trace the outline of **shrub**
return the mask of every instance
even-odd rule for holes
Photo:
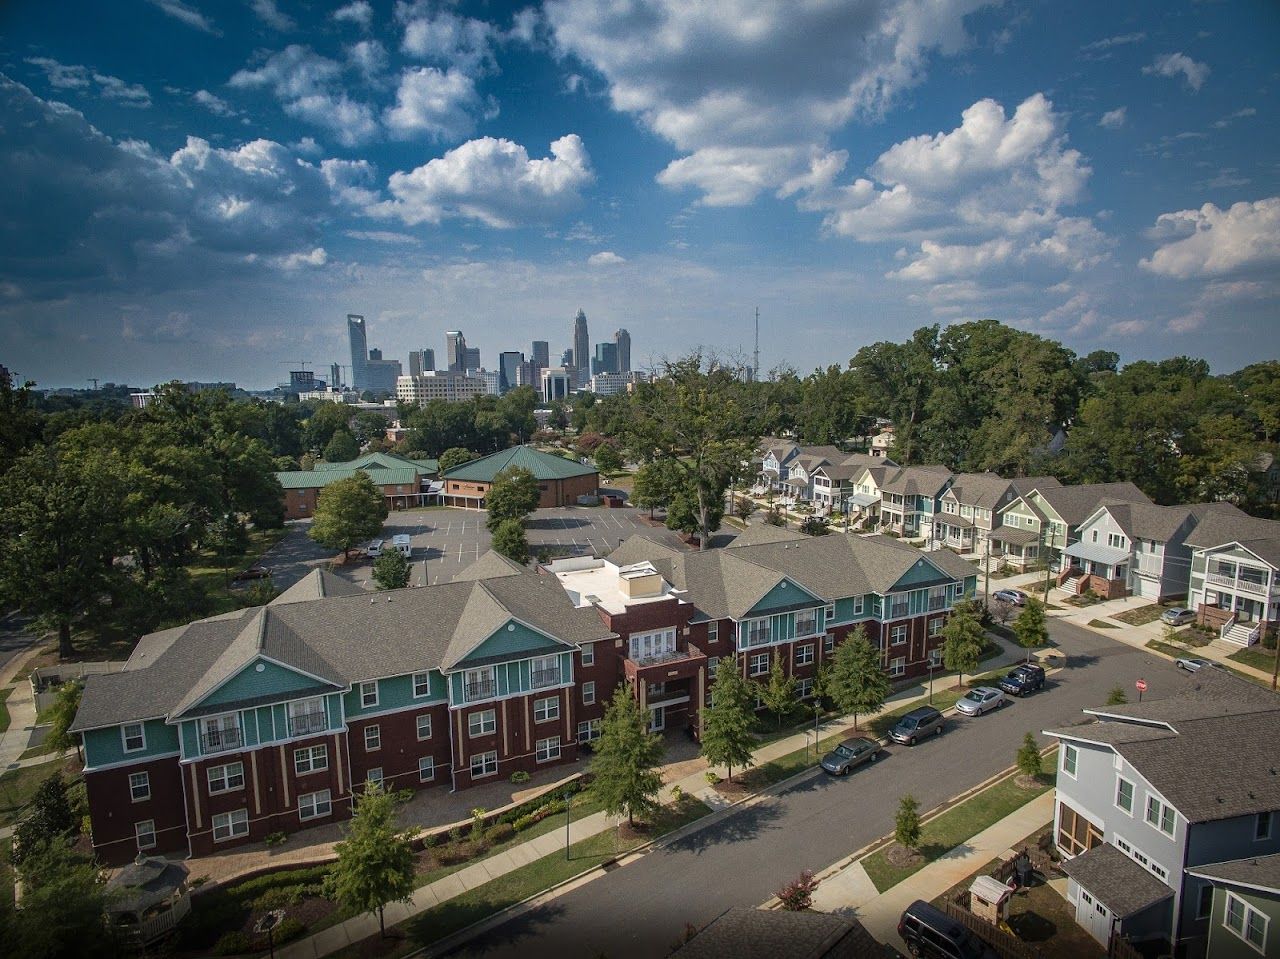
[[[448,831],[450,842],[454,844],[458,844],[462,842],[463,836],[463,831],[461,826],[453,826]]]
[[[681,801],[684,795],[682,788],[676,784],[671,790],[671,797],[673,801],[677,803]]]
[[[264,839],[264,844],[270,848],[282,845],[287,841],[287,834],[282,831],[277,831],[267,835]]]
[[[240,930],[224,933],[218,940],[214,947],[215,955],[235,955],[248,953],[252,951],[252,943],[249,936]]]
[[[540,819],[563,812],[565,807],[564,800],[556,799],[546,803],[537,810]]]
[[[720,777],[715,772],[708,770],[705,774],[705,778],[708,784],[708,785],[715,786],[720,782]]]
[[[510,777],[510,782],[513,784],[519,784],[528,782],[531,778],[529,773],[525,771],[519,770],[512,773]]]
[[[299,902],[304,893],[305,887],[301,885],[287,885],[268,889],[254,900],[252,906],[255,911],[268,911],[294,905]]]
[[[524,831],[537,823],[540,819],[534,814],[530,813],[521,816],[516,819],[513,824],[513,828],[518,832]]]
[[[803,870],[799,876],[777,891],[776,895],[785,911],[802,911],[811,907],[813,894],[819,883],[810,870]]]
[[[471,828],[472,835],[479,835],[485,824],[485,818],[488,811],[483,807],[476,807],[471,810],[472,821]]]
[[[290,916],[285,918],[277,927],[273,934],[273,941],[276,946],[300,937],[306,932],[306,926],[302,921],[295,917]]]
[[[500,843],[510,838],[515,832],[514,825],[507,823],[498,823],[489,828],[485,834],[485,838],[491,845]]]
[[[440,841],[440,833],[428,833],[423,838],[423,845],[425,849],[431,849],[438,845]]]

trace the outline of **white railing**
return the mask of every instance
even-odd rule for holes
[[[143,921],[137,926],[136,935],[144,943],[150,942],[170,930],[190,912],[191,906],[191,898],[190,893],[184,893],[174,901],[170,909]]]
[[[1230,629],[1236,625],[1237,619],[1234,613],[1222,626],[1220,629],[1220,638],[1225,640]]]
[[[1207,581],[1216,585],[1220,585],[1240,591],[1263,595],[1268,592],[1268,583],[1234,577],[1219,573],[1211,572],[1206,575]]]

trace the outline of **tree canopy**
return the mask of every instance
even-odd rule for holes
[[[858,727],[858,715],[874,711],[882,706],[892,690],[892,684],[881,663],[879,652],[868,641],[865,627],[861,623],[836,647],[825,682],[825,693],[841,712],[853,713],[855,732]]]
[[[411,843],[415,830],[400,830],[397,820],[395,796],[384,791],[380,784],[369,783],[356,795],[354,811],[343,840],[334,845],[338,857],[325,880],[326,892],[352,913],[377,913],[381,935],[386,937],[384,911],[387,904],[410,901],[416,888],[415,856]]]
[[[537,509],[541,494],[536,476],[528,470],[517,466],[509,466],[496,474],[484,500],[487,513],[486,524],[492,533],[505,521],[512,520],[519,522]]]
[[[594,754],[590,767],[594,778],[590,787],[608,815],[626,814],[632,825],[637,815],[643,816],[656,809],[662,780],[657,768],[663,758],[662,738],[649,731],[649,713],[635,701],[626,685],[619,683],[608,704],[601,725],[601,734],[594,744]]]
[[[721,657],[717,664],[712,694],[712,703],[702,710],[703,730],[701,741],[701,755],[712,765],[725,765],[731,782],[734,766],[745,768],[753,764],[753,751],[755,740],[753,734],[755,693],[751,684],[742,677],[736,656]]]
[[[359,542],[377,537],[389,512],[384,495],[366,472],[358,471],[353,475],[324,486],[319,495],[313,521],[307,535],[315,541],[333,549],[340,549],[347,555]]]

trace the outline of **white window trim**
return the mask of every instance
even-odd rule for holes
[[[537,740],[535,744],[535,756],[536,762],[542,763],[555,761],[562,758],[562,746],[561,737],[553,736]]]
[[[496,732],[496,710],[489,709],[468,714],[468,730],[469,738],[476,738],[487,735],[491,735]],[[472,723],[479,719],[479,729],[475,728]],[[486,724],[484,719],[487,715],[490,719],[490,723]],[[488,724],[491,728],[484,728]]]
[[[469,767],[472,780],[497,775],[498,765],[497,750],[490,750],[483,753],[473,754],[469,759]],[[485,761],[485,757],[493,756],[493,767],[492,771],[484,771]],[[477,760],[480,760],[480,767],[481,771],[477,774]]]
[[[366,773],[365,783],[374,783],[380,785],[384,783],[385,779],[384,770],[382,766],[370,768]]]
[[[150,785],[149,772],[145,771],[129,774],[129,789],[132,803],[141,802],[151,799],[151,789]],[[145,790],[145,794],[140,796],[135,794],[134,777],[142,776],[142,784]]]
[[[1176,824],[1177,814],[1173,807],[1165,802],[1159,797],[1153,793],[1148,791],[1146,795],[1146,801],[1144,805],[1144,821],[1164,835],[1171,838],[1176,835]],[[1163,826],[1166,811],[1171,813],[1171,825],[1169,830],[1165,830]],[[1157,812],[1156,821],[1152,822],[1151,813],[1153,802]]]
[[[904,645],[908,642],[909,634],[909,628],[905,625],[891,626],[890,635],[890,646]]]
[[[1134,807],[1136,807],[1136,796],[1137,798],[1136,784],[1122,776],[1117,776],[1114,803],[1117,809],[1125,813],[1132,818],[1134,815]],[[1127,784],[1130,788],[1130,808],[1126,810],[1120,803],[1120,791],[1121,783]]]
[[[145,751],[147,747],[146,740],[145,724],[141,722],[135,723],[126,723],[121,726],[122,750],[127,754]],[[130,748],[128,744],[129,738],[128,731],[130,727],[137,727],[142,743],[140,746]]]
[[[583,705],[591,705],[595,703],[595,681],[588,681],[583,683],[581,689],[582,699]]]
[[[374,708],[379,705],[379,693],[378,684],[375,679],[374,681],[362,681],[360,684],[360,703],[361,709]],[[367,689],[372,686],[372,702],[367,702]]]
[[[560,720],[560,701],[558,696],[539,698],[534,701],[533,713],[535,724],[539,724]]]
[[[581,666],[586,667],[594,665],[595,660],[594,649],[594,644],[584,644],[581,648]]]
[[[767,653],[755,653],[751,654],[748,664],[748,668],[749,676],[767,675],[771,667],[771,655]],[[762,657],[765,665],[763,669],[757,669],[756,664]]]
[[[431,689],[430,676],[429,672],[419,672],[412,674],[411,679],[413,690],[413,698],[420,699],[429,697]],[[419,676],[425,681],[425,691],[418,693]]]
[[[298,795],[298,812],[300,821],[309,821],[330,816],[332,812],[332,795],[329,789]],[[325,808],[323,812],[319,811],[321,803],[315,798],[324,795],[323,804]],[[310,812],[304,814],[304,800],[309,800]]]
[[[577,741],[581,743],[594,741],[600,737],[600,729],[601,723],[599,719],[579,721],[577,728]],[[584,726],[586,734],[584,737]]]
[[[904,675],[906,670],[906,657],[896,657],[890,660],[888,671],[889,677],[895,677]]]
[[[248,808],[242,808],[214,815],[211,824],[213,832],[213,842],[218,843],[240,838],[249,835]],[[227,827],[227,833],[221,837],[218,836],[218,819],[224,820]],[[237,825],[243,825],[243,831],[236,831]]]
[[[815,649],[813,643],[801,645],[796,648],[796,665],[809,665],[813,663],[815,658]]]
[[[435,764],[433,756],[419,757],[418,768],[419,782],[427,782],[434,781],[435,777]],[[424,775],[424,763],[428,764],[427,769],[430,775]]]
[[[154,819],[135,822],[135,840],[138,850],[154,849],[157,844],[157,833]],[[143,831],[139,827],[150,823],[150,842],[144,844],[142,840]]]
[[[424,741],[432,738],[433,730],[432,718],[430,714],[419,714],[415,720],[415,728],[417,741]],[[426,734],[424,735],[422,731],[422,724],[425,719],[426,725]]]
[[[234,762],[206,767],[206,779],[209,795],[217,795],[242,790],[245,784],[243,762]],[[236,766],[240,767],[238,775],[239,785],[228,785],[234,777],[227,771]],[[219,777],[224,784],[222,787],[214,789],[214,782],[215,778],[212,774],[216,771],[222,771],[223,775]]]
[[[1269,916],[1252,906],[1245,900],[1227,889],[1223,916],[1222,925],[1232,934],[1263,955],[1266,955],[1266,945],[1269,935]],[[1258,945],[1250,941],[1247,937],[1250,914],[1261,917],[1262,923],[1262,944]],[[1228,920],[1233,900],[1239,903],[1242,908],[1242,927],[1238,931],[1229,924]]]
[[[1077,776],[1079,763],[1079,752],[1078,747],[1070,744],[1064,744],[1062,755],[1061,772],[1071,778],[1076,780]],[[1074,770],[1068,769],[1068,760],[1069,756],[1073,760]]]
[[[324,771],[328,769],[328,753],[326,743],[308,747],[303,747],[294,751],[294,757],[295,775],[307,775],[314,772]],[[299,769],[299,756],[305,753],[306,757],[307,768]],[[317,765],[315,757],[317,749],[323,753],[323,765]]]
[[[381,737],[380,724],[371,724],[364,727],[363,734],[364,747],[366,752],[380,751],[381,747]],[[373,744],[369,744],[372,738]]]

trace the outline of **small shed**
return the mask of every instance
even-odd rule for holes
[[[970,887],[970,912],[993,925],[999,925],[1007,921],[1010,899],[1015,891],[1014,887],[1008,886],[991,876],[984,875],[976,878]]]
[[[107,910],[113,922],[121,931],[145,945],[169,931],[190,911],[189,871],[185,865],[158,858],[149,858],[140,853],[134,861],[121,869],[107,881]]]

